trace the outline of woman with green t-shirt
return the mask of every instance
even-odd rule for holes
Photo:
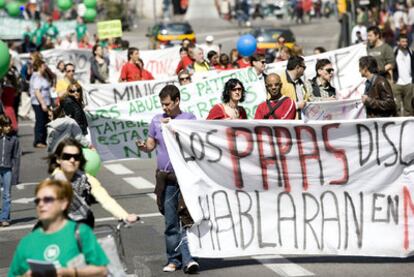
[[[106,266],[109,262],[105,254],[99,244],[91,228],[84,224],[78,224],[73,221],[69,220],[67,216],[68,208],[73,196],[73,191],[70,183],[63,181],[47,179],[43,181],[36,187],[35,192],[36,197],[34,201],[36,206],[36,210],[40,225],[22,239],[18,245],[11,264],[8,276],[32,276],[32,272],[38,269],[36,265],[47,262],[52,271],[40,276],[106,276],[107,272]]]

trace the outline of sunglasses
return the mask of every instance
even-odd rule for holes
[[[180,77],[179,80],[182,81],[191,80],[191,78],[189,77]]]
[[[35,197],[34,202],[37,207],[42,201],[45,204],[50,204],[54,202],[57,198],[50,196],[46,196],[42,198],[36,198]]]
[[[81,93],[81,90],[79,89],[71,89],[70,88],[69,93]]]
[[[330,74],[334,72],[334,69],[333,68],[329,68],[324,70],[326,71],[326,72]]]
[[[232,88],[231,91],[242,91],[244,90],[240,87],[235,87],[237,88]]]
[[[64,153],[61,155],[61,159],[63,160],[67,160],[68,161],[72,158],[76,161],[80,161],[81,159],[81,154],[76,154]]]

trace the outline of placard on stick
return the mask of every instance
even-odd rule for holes
[[[109,21],[102,21],[97,23],[97,27],[98,37],[101,39],[111,38],[118,37],[122,37],[122,25],[120,20],[111,20]]]

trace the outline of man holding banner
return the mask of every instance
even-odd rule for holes
[[[163,269],[164,272],[174,272],[183,265],[185,273],[196,273],[199,267],[198,263],[193,260],[188,248],[186,233],[186,228],[180,227],[180,222],[179,213],[184,224],[187,226],[187,221],[184,223],[183,214],[188,215],[177,181],[173,167],[168,154],[161,129],[161,125],[170,121],[180,119],[189,120],[197,119],[194,115],[190,113],[181,111],[180,106],[180,91],[175,85],[168,85],[163,88],[159,94],[160,101],[165,113],[156,115],[152,120],[149,127],[149,135],[145,142],[141,141],[136,142],[139,149],[147,153],[157,149],[157,159],[156,182],[155,194],[157,195],[157,204],[160,211],[164,216],[165,220],[165,237],[167,256],[168,260],[167,264]]]

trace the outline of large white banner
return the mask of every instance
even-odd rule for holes
[[[132,158],[144,158],[151,157],[151,154],[140,152],[135,145],[136,139],[144,139],[147,137],[149,124],[155,115],[163,112],[158,95],[154,94],[149,96],[144,97],[103,107],[87,108],[87,114],[92,141],[103,160],[110,160]],[[227,80],[231,78],[236,78],[242,81],[246,89],[246,96],[245,100],[241,105],[245,108],[249,118],[253,118],[258,104],[265,100],[266,96],[264,81],[259,79],[253,68],[248,68],[241,70],[224,72],[219,75],[195,82],[185,86],[180,87],[181,97],[181,102],[180,106],[182,110],[193,113],[197,118],[202,119],[206,118],[211,108],[216,104],[221,102],[222,91]]]
[[[50,50],[41,51],[41,55],[50,69],[55,72],[58,71],[56,67],[59,61],[62,60],[66,63],[71,63],[75,65],[75,78],[82,83],[90,83],[90,71],[91,65],[90,60],[92,57],[92,53],[90,49],[72,49],[68,50],[60,49],[52,49]],[[29,58],[29,54],[20,54],[20,58],[24,64]]]
[[[66,63],[70,62],[76,65],[75,77],[83,83],[90,83],[90,60],[92,57],[92,49],[70,49],[68,50],[56,49],[42,51],[41,53],[47,64],[52,70],[56,70],[57,61],[62,60]],[[175,70],[180,60],[179,49],[175,47],[159,50],[140,50],[140,56],[144,63],[144,68],[151,72],[155,79],[164,79],[175,75]],[[110,83],[117,83],[119,79],[122,66],[127,60],[127,51],[116,51],[110,50],[109,55],[110,60],[109,73]],[[20,54],[20,58],[23,62],[29,58],[29,54]]]
[[[316,55],[308,56],[304,57],[306,66],[306,68],[303,79],[308,80],[316,76],[315,66],[318,59],[329,59],[332,63],[334,70],[335,68],[332,84],[337,90],[337,97],[340,99],[344,99],[360,97],[364,91],[364,81],[359,72],[359,58],[363,56],[367,55],[365,44],[359,44],[331,51]],[[286,62],[277,62],[279,63],[268,64],[266,68],[266,73],[280,73],[286,70]]]
[[[157,95],[165,85],[170,84],[178,85],[177,77],[170,77],[170,78],[148,81],[124,82],[120,83],[100,84],[83,84],[83,90],[86,104],[89,110],[109,105],[112,105],[123,101],[127,101],[151,95]]]
[[[145,69],[152,73],[155,79],[161,78],[165,78],[176,75],[175,71],[180,60],[179,49],[178,47],[173,47],[171,48],[162,49],[156,50],[139,50],[140,58],[144,61],[144,65]],[[120,72],[123,64],[127,62],[127,50],[122,51],[110,51],[110,82],[118,82],[120,76]]]
[[[357,255],[403,257],[412,255],[414,250],[414,146],[412,142],[414,135],[414,120],[410,118],[386,118],[388,119],[345,121],[321,121],[308,124],[298,121],[209,121],[173,120],[163,128],[164,139],[187,206],[195,222],[188,235],[192,255],[200,257],[227,257],[266,254],[278,254]]]

